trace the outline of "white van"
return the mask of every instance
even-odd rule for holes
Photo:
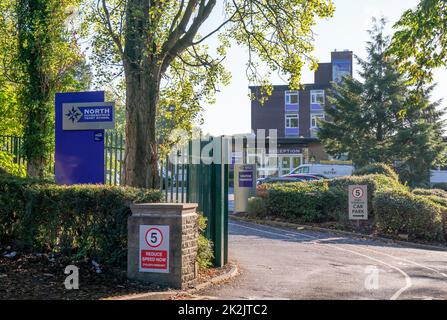
[[[290,172],[290,174],[308,174],[312,175],[313,174],[323,176],[326,178],[331,179],[336,177],[345,176],[351,176],[354,170],[354,166],[350,165],[342,165],[320,164],[305,164],[301,165]]]
[[[430,183],[446,183],[447,181],[447,171],[445,170],[431,170]]]

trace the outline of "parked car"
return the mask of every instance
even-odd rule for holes
[[[308,174],[316,176],[317,175],[321,175],[328,179],[331,179],[337,177],[345,176],[349,176],[353,174],[354,170],[354,166],[350,165],[341,165],[319,164],[304,164],[306,165],[301,165],[290,172],[289,175],[304,174]]]
[[[304,181],[314,181],[323,179],[323,178],[317,175],[309,174],[289,174],[282,177],[289,178],[299,178],[303,180]]]
[[[302,178],[296,177],[266,177],[268,178],[258,179],[257,184],[258,186],[263,184],[272,183],[284,183],[299,182],[306,181]]]

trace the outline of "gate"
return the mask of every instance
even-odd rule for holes
[[[204,163],[202,158],[196,159],[192,149],[193,141],[189,142],[188,162],[187,195],[187,202],[191,202],[200,204],[198,210],[204,214],[208,220],[208,227],[206,233],[208,239],[212,240],[214,246],[215,266],[220,267],[224,265],[228,262],[228,197],[229,165],[226,158],[229,146],[222,137],[217,137],[206,143],[200,142],[200,151],[207,144],[213,144],[213,149],[211,155],[214,160],[210,163]]]

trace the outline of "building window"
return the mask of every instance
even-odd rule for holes
[[[334,61],[332,62],[333,68],[333,81],[337,83],[340,83],[343,79],[343,78],[347,76],[351,76],[352,72],[352,62],[350,61],[346,61],[340,60],[338,61]]]
[[[299,119],[297,114],[288,114],[285,119],[286,121],[286,128],[298,128],[299,126]]]
[[[285,98],[286,104],[291,105],[298,105],[299,103],[299,92],[297,91],[286,91],[285,94]]]
[[[318,128],[319,126],[319,122],[326,119],[324,114],[312,114],[311,117],[311,127],[314,128]]]
[[[324,105],[325,103],[325,94],[324,90],[313,90],[315,91],[311,91],[311,104],[317,104]]]

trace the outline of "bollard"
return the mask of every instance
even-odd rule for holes
[[[127,274],[129,279],[166,286],[175,289],[184,289],[194,284],[197,276],[197,266],[196,262],[198,233],[197,216],[196,211],[198,204],[136,204],[131,206],[132,215],[128,219],[128,245]]]

